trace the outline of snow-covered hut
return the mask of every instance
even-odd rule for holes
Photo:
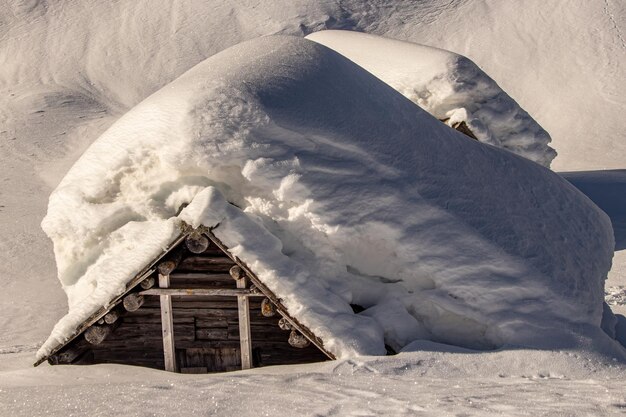
[[[281,301],[244,262],[231,254],[226,246],[205,226],[194,229],[182,222],[180,234],[158,257],[150,260],[141,271],[129,281],[123,294],[113,297],[106,306],[101,308],[80,324],[71,339],[54,347],[48,355],[39,359],[38,364],[46,360],[51,364],[82,364],[115,363],[144,366],[186,373],[202,373],[234,370],[266,365],[306,363],[334,359],[334,355],[324,348],[323,341],[287,312]]]
[[[601,323],[615,323],[611,311],[603,309],[603,287],[615,245],[609,218],[567,181],[540,165],[504,149],[482,144],[478,121],[443,112],[432,115],[370,73],[338,53],[310,40],[278,36],[251,40],[210,57],[135,106],[98,138],[73,166],[51,196],[42,227],[54,243],[59,278],[67,294],[69,310],[37,353],[37,360],[69,361],[63,354],[81,343],[82,333],[96,341],[110,333],[99,345],[86,346],[95,361],[117,352],[119,362],[164,366],[160,298],[164,297],[165,313],[172,301],[172,320],[164,319],[171,369],[177,358],[180,368],[230,369],[239,366],[241,342],[253,365],[255,343],[277,339],[269,355],[260,353],[260,364],[386,354],[389,347],[398,353],[419,339],[476,349],[493,349],[507,346],[562,349],[584,345],[584,340],[618,350],[615,340],[601,329]],[[211,244],[207,256],[187,255],[157,287],[159,265],[176,259],[182,240],[201,231]],[[216,326],[229,318],[205,320],[215,306],[203,305],[202,317],[178,314],[184,296],[188,308],[206,297],[226,297],[234,329]],[[248,299],[251,345],[238,338],[239,299]],[[437,120],[440,115],[467,122],[480,141],[470,139]],[[544,142],[524,153],[547,165],[553,156],[540,130],[531,128]],[[228,273],[234,265],[246,273],[250,287],[239,288]],[[228,342],[231,351],[190,350],[201,335],[200,349],[212,349],[210,341]],[[122,311],[124,300],[133,310],[121,318],[119,328],[103,327]],[[182,272],[222,276],[219,280],[176,277]],[[311,342],[308,350],[295,350],[287,343],[289,338]],[[265,297],[268,312],[275,308],[279,315],[266,319],[258,312]],[[278,326],[281,314],[292,328],[285,334]],[[190,258],[211,269],[192,271]],[[112,349],[114,344],[138,346],[137,350]],[[144,314],[150,316],[142,325],[128,326]]]

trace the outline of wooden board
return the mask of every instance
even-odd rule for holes
[[[175,353],[175,347],[174,328],[171,295],[164,294],[160,296],[161,317],[162,325],[162,334],[165,371],[176,372],[178,368]],[[166,289],[169,287],[170,281],[169,275],[165,275],[159,274],[159,279],[158,284],[161,289]]]

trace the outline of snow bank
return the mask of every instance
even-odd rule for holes
[[[548,167],[557,154],[549,145],[551,139],[547,132],[534,120],[486,74],[468,58],[445,50],[358,32],[328,30],[309,34],[307,38],[335,50],[375,75],[440,120],[446,120],[450,127],[456,123],[465,122],[478,140],[503,148]]]
[[[602,315],[603,281],[610,266],[613,245],[612,230],[607,217],[565,180],[540,166],[501,149],[479,143],[447,127],[369,73],[332,50],[311,41],[289,37],[266,37],[240,44],[207,59],[136,106],[104,133],[79,159],[52,195],[42,227],[53,241],[60,279],[68,296],[70,310],[38,353],[39,358],[69,335],[69,329],[105,301],[101,290],[114,297],[137,269],[139,258],[146,262],[174,238],[177,221],[216,226],[215,232],[285,303],[290,313],[325,340],[325,346],[338,356],[385,353],[384,342],[399,349],[415,337],[475,348],[492,348],[508,344],[544,347],[576,344],[570,333],[598,332]],[[350,303],[365,307],[363,314],[352,314]],[[116,264],[115,275],[101,273]],[[188,204],[177,218],[180,206]]]

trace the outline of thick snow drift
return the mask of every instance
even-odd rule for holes
[[[547,169],[501,149],[479,143],[446,126],[374,76],[332,50],[310,41],[291,37],[267,37],[240,44],[207,59],[136,106],[103,134],[74,165],[51,196],[43,228],[53,241],[61,281],[68,294],[70,310],[37,355],[43,356],[58,342],[63,341],[81,320],[124,288],[124,283],[174,237],[179,220],[216,227],[215,232],[284,301],[289,311],[323,339],[327,348],[339,356],[354,354],[383,354],[385,343],[397,349],[418,338],[487,349],[508,344],[548,347],[574,345],[578,339],[571,333],[599,335],[602,312],[603,282],[611,262],[613,239],[609,218],[571,185]],[[362,314],[352,314],[350,302],[367,308]],[[188,202],[188,206],[176,217],[179,208]]]
[[[328,30],[310,34],[307,38],[333,49],[369,71],[440,120],[446,120],[449,125],[465,122],[479,141],[504,148],[548,167],[557,154],[549,145],[550,136],[509,96],[494,81],[469,59],[458,54],[432,47],[357,32]]]

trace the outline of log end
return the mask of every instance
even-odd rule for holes
[[[150,276],[143,280],[140,284],[141,288],[146,290],[151,288],[154,286],[156,281],[154,277],[152,276]]]
[[[138,310],[142,306],[144,302],[144,297],[140,294],[135,293],[131,293],[124,298],[123,303],[124,308],[128,311],[131,312]]]
[[[297,348],[305,348],[309,346],[310,345],[310,341],[304,336],[300,333],[294,329],[292,329],[288,341],[291,346]]]
[[[240,266],[236,265],[232,267],[231,267],[229,271],[230,274],[233,279],[238,280],[242,279],[242,278],[246,277],[246,273],[245,272]]]
[[[272,302],[267,298],[264,298],[261,304],[261,312],[262,316],[267,317],[273,317],[277,314],[276,308]]]
[[[293,327],[289,322],[288,320],[283,317],[279,320],[278,325],[280,329],[285,331],[294,329],[293,328]]]
[[[195,254],[199,254],[205,252],[209,245],[209,240],[202,234],[196,231],[194,231],[187,236],[185,243],[190,252]]]
[[[98,325],[94,325],[85,330],[84,337],[87,342],[93,345],[98,345],[103,342],[106,338],[112,331],[112,327],[104,325],[102,326]]]

